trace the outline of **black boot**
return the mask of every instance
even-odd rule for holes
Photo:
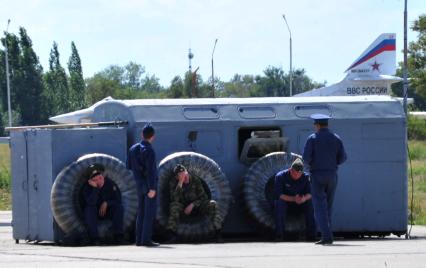
[[[274,242],[283,242],[284,240],[284,236],[282,235],[276,235],[274,238]]]
[[[215,235],[215,242],[218,243],[224,243],[223,237],[222,236],[221,229],[217,229],[219,230],[216,230]]]
[[[114,237],[114,245],[123,245],[124,243],[124,238],[123,234],[115,234]]]
[[[90,238],[88,241],[87,246],[100,246],[101,244],[100,240],[98,239],[100,238]]]
[[[175,232],[170,230],[168,230],[167,239],[164,243],[167,244],[173,244],[177,242],[177,236]]]

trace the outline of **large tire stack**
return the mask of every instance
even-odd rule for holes
[[[81,203],[81,191],[85,182],[86,184],[89,175],[88,171],[90,166],[95,165],[103,167],[104,171],[104,176],[112,180],[118,188],[121,194],[122,202],[124,213],[123,223],[125,234],[128,237],[132,232],[132,226],[134,225],[137,209],[137,196],[136,185],[132,174],[119,159],[109,155],[95,153],[85,155],[73,162],[62,170],[57,176],[51,190],[51,206],[54,218],[59,227],[64,233],[67,236],[84,237],[87,233],[86,227],[84,223],[83,213]],[[109,220],[100,220],[98,227],[99,235],[101,239],[108,237],[111,234],[110,229],[113,223]]]
[[[289,155],[284,152],[273,152],[262,157],[252,164],[249,169],[244,178],[243,185],[243,192],[245,204],[249,215],[258,223],[263,227],[270,229],[275,229],[275,224],[273,216],[273,209],[272,205],[273,195],[273,181],[277,172],[283,169],[289,168],[291,164],[296,158],[300,158],[300,156],[292,153]]]
[[[205,190],[209,194],[211,199],[217,201],[218,210],[223,219],[224,219],[228,211],[232,196],[228,181],[225,175],[217,163],[204,155],[192,152],[177,152],[166,157],[160,162],[159,169],[158,199],[157,215],[157,219],[161,226],[166,227],[168,221],[170,198],[169,180],[176,180],[172,169],[178,164],[182,164],[187,168],[188,172],[191,176],[196,176],[202,180]],[[178,225],[177,234],[180,239],[186,241],[199,241],[204,239],[214,232],[214,226],[208,217],[204,216],[200,217],[196,217],[192,220],[188,220],[182,219]]]

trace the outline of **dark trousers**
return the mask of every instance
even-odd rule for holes
[[[108,205],[107,210],[105,217],[101,218],[99,215],[99,206],[88,206],[84,207],[85,221],[88,227],[88,233],[90,239],[99,239],[98,230],[98,219],[108,219],[112,220],[112,225],[113,231],[115,235],[119,235],[123,234],[123,208],[121,204],[114,204],[112,205]]]
[[[156,209],[156,195],[154,198],[150,198],[145,194],[139,194],[138,201],[138,209],[136,223],[136,231],[135,229],[136,237],[136,245],[141,245],[150,243],[151,241],[153,225],[155,219]]]
[[[306,230],[306,237],[309,239],[314,238],[315,234],[315,224],[312,204],[311,199],[299,205],[293,202],[287,202],[283,200],[279,199],[274,201],[274,209],[276,229],[276,237],[283,237],[284,234],[286,217],[288,212],[292,212],[303,213],[305,218]]]
[[[332,229],[332,222],[331,218],[332,214],[332,207],[336,188],[337,184],[337,176],[335,173],[327,174],[319,174],[311,173],[311,188],[313,201],[314,211],[316,222],[321,232],[322,238],[324,240],[333,240]]]

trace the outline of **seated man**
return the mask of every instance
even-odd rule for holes
[[[287,212],[291,211],[296,212],[301,212],[305,215],[306,229],[306,239],[309,241],[314,241],[316,232],[311,198],[310,183],[308,175],[303,172],[303,163],[301,159],[297,159],[292,163],[291,168],[278,172],[275,177],[274,192],[274,213],[276,226],[275,237],[275,241],[282,241],[284,238],[285,223]]]
[[[95,168],[90,174],[90,177],[87,182],[83,187],[84,209],[85,222],[88,228],[88,233],[91,244],[99,244],[98,227],[97,229],[98,219],[105,219],[107,218],[112,220],[112,224],[114,235],[114,242],[120,245],[123,241],[123,208],[121,202],[121,194],[117,188],[111,180],[103,176],[102,171]]]
[[[168,220],[167,229],[171,234],[171,239],[167,242],[171,243],[176,241],[176,233],[181,215],[191,215],[198,213],[209,216],[213,223],[216,233],[216,238],[220,243],[221,239],[220,235],[221,225],[223,220],[220,215],[217,209],[217,203],[213,200],[209,200],[208,196],[205,192],[202,183],[200,179],[194,176],[191,176],[183,165],[177,164],[173,171],[176,179],[170,180],[169,186],[170,188],[170,197],[171,201],[170,206],[170,215]]]

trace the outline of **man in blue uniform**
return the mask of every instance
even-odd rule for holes
[[[304,148],[303,159],[305,164],[309,165],[311,176],[312,195],[313,199],[314,211],[316,222],[321,232],[321,240],[316,243],[324,245],[333,243],[333,237],[331,227],[332,206],[337,183],[337,170],[339,165],[346,161],[346,153],[341,139],[335,134],[328,129],[328,122],[329,116],[321,114],[314,114],[310,116],[314,120],[314,124],[316,132],[308,137]]]
[[[88,227],[88,231],[90,243],[95,244],[99,244],[98,229],[98,219],[107,218],[111,219],[114,235],[115,243],[120,244],[123,242],[123,208],[121,202],[121,195],[115,184],[108,178],[104,177],[101,170],[93,169],[87,182],[83,187],[84,209],[85,221]]]
[[[152,232],[156,211],[156,195],[158,179],[156,159],[155,153],[151,144],[154,140],[155,136],[155,131],[151,124],[147,124],[143,127],[142,134],[142,141],[133,145],[129,151],[127,161],[127,168],[132,170],[137,185],[138,197],[138,209],[136,223],[136,246],[142,246],[153,247],[160,245],[152,240]]]
[[[287,212],[301,212],[305,215],[306,231],[306,240],[311,241],[315,240],[315,224],[311,199],[311,194],[310,183],[308,175],[303,172],[303,163],[301,159],[298,158],[292,163],[291,168],[283,170],[277,173],[275,177],[274,192],[274,210],[276,227],[275,240],[278,241],[282,241],[284,237],[285,221]]]

